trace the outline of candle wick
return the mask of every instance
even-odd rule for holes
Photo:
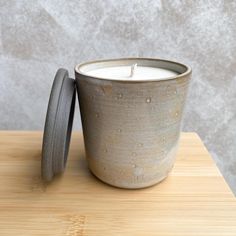
[[[131,70],[130,77],[132,78],[134,75],[135,71],[137,67],[137,63],[136,63],[131,66]]]

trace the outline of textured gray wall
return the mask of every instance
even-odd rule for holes
[[[193,78],[188,101],[184,123],[184,131],[196,131],[201,136],[235,193],[236,193],[236,1],[218,1],[150,0],[146,1],[138,0],[96,0],[73,0],[69,1],[63,0],[52,1],[40,0],[31,1],[25,0],[0,0],[1,29],[0,42],[0,129],[42,129],[43,127],[48,97],[54,74],[58,67],[68,68],[72,76],[74,65],[87,60],[131,56],[159,57],[176,60],[189,64],[193,69]],[[80,122],[77,114],[76,125],[80,128]]]

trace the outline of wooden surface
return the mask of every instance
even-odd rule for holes
[[[40,181],[40,159],[42,132],[11,132],[0,132],[0,235],[74,235],[78,236],[87,235],[105,236],[109,235],[176,235],[180,236],[203,235],[236,235],[236,200],[213,162],[206,149],[197,135],[193,133],[183,133],[181,137],[181,143],[174,169],[166,180],[155,186],[140,190],[124,190],[108,186],[92,176],[88,170],[84,156],[82,137],[80,133],[74,133],[71,146],[69,160],[65,174],[55,180],[52,184],[46,185]]]

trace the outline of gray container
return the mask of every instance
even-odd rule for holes
[[[188,66],[175,62],[163,60],[146,58],[128,58],[112,60],[95,61],[76,66],[75,71],[76,79],[82,122],[83,132],[87,159],[89,167],[93,174],[103,181],[111,185],[123,188],[141,188],[153,185],[163,180],[171,170],[174,164],[179,140],[182,116],[189,82],[191,74],[191,70]],[[123,65],[130,65],[138,62],[139,65],[163,68],[171,70],[179,73],[177,76],[162,80],[144,80],[138,81],[128,80],[122,81],[103,79],[86,75],[84,70],[88,70],[116,64]]]

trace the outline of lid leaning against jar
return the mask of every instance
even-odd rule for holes
[[[72,130],[75,102],[76,91],[75,90],[75,82],[73,79],[69,78],[68,71],[64,69],[59,69],[56,74],[54,80],[52,87],[48,105],[46,119],[44,129],[41,165],[41,172],[43,180],[47,181],[51,181],[56,174],[61,174],[64,170],[66,165],[71,135]]]

